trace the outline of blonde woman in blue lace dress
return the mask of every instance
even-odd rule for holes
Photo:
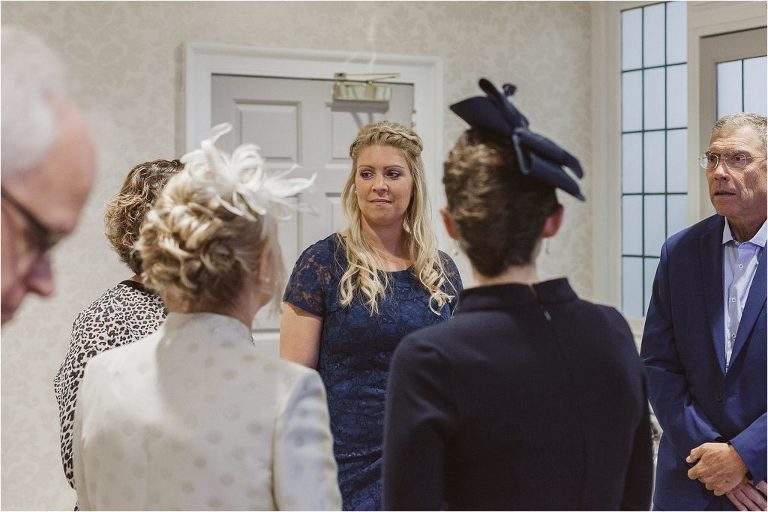
[[[381,508],[381,470],[385,393],[391,356],[402,338],[414,330],[446,320],[452,315],[462,283],[457,268],[449,256],[438,250],[428,217],[428,199],[420,138],[413,130],[386,120],[363,127],[351,145],[352,168],[342,194],[342,204],[350,227],[316,243],[304,251],[295,266],[284,295],[280,345],[283,357],[318,370],[327,389],[336,457],[344,508],[354,510],[376,510]]]

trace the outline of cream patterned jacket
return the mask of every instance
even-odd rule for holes
[[[185,314],[171,313],[159,331],[140,341],[100,354],[88,363],[78,396],[73,441],[75,482],[80,509],[287,510],[329,510],[341,507],[325,391],[318,373],[294,363],[262,355],[253,344],[249,328],[233,318],[209,313]]]

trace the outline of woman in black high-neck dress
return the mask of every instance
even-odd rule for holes
[[[580,300],[565,278],[539,282],[534,264],[544,238],[556,235],[563,217],[563,207],[557,202],[555,187],[582,199],[577,183],[560,168],[565,165],[581,176],[579,162],[552,142],[528,131],[528,121],[488,81],[483,82],[488,97],[475,97],[451,107],[473,127],[462,135],[445,162],[444,181],[448,205],[444,213],[445,226],[469,257],[478,286],[462,291],[454,319],[409,334],[398,346],[391,365],[386,410],[383,479],[385,509],[510,510],[649,509],[652,471],[651,434],[642,366],[628,324],[615,309]]]

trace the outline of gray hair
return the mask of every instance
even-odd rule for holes
[[[1,33],[2,71],[0,98],[1,104],[0,111],[2,118],[2,144],[1,173],[3,181],[35,168],[43,159],[57,136],[57,103],[68,96],[63,65],[57,55],[37,36],[17,26],[3,25]]]
[[[747,126],[751,127],[760,136],[763,147],[766,148],[767,138],[767,123],[766,116],[756,113],[738,112],[721,116],[713,126],[712,133],[726,127],[737,128]]]

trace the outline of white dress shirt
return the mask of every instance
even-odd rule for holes
[[[729,223],[726,218],[722,241],[724,245],[723,257],[724,299],[724,315],[726,373],[730,365],[730,360],[743,310],[746,304],[752,282],[757,269],[760,251],[764,250],[766,243],[766,222],[762,226],[751,240],[743,242],[736,241],[732,234]]]

